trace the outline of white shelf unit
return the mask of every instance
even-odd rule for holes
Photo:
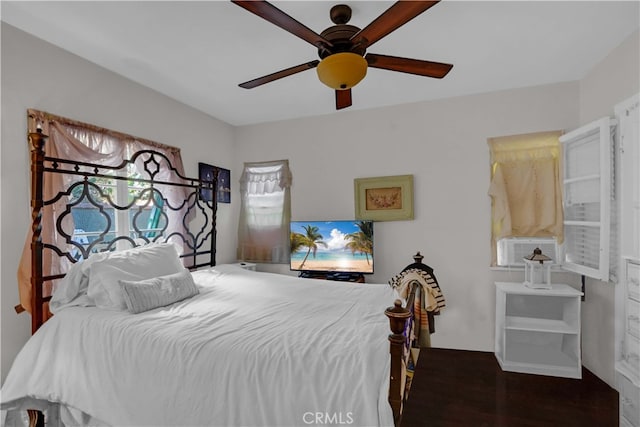
[[[572,378],[582,378],[580,342],[580,302],[581,292],[567,285],[554,283],[550,289],[531,289],[520,283],[496,282],[496,326],[495,355],[502,369],[506,371]]]

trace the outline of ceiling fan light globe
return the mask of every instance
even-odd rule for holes
[[[366,75],[368,64],[364,57],[355,53],[347,52],[340,52],[328,56],[321,61],[316,68],[319,80],[324,84],[329,87],[336,90],[344,90],[349,89],[358,84]]]

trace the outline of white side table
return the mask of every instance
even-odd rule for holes
[[[496,287],[496,317],[495,354],[498,362],[503,370],[507,371],[573,378],[582,378],[580,338],[581,329],[580,304],[581,292],[566,284],[552,284],[550,289],[530,289],[522,283],[511,283],[497,282]]]

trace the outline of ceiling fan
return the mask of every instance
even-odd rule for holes
[[[369,53],[365,52],[370,46],[439,2],[435,1],[398,1],[363,29],[348,24],[351,17],[351,8],[344,4],[333,6],[330,11],[331,21],[335,24],[318,34],[271,4],[266,1],[240,1],[232,0],[232,2],[317,47],[320,60],[315,60],[272,73],[240,84],[241,88],[250,89],[313,68],[317,68],[319,79],[326,85],[335,90],[336,110],[352,106],[351,88],[364,78],[368,67],[378,68],[436,78],[444,78],[454,65],[442,63]]]

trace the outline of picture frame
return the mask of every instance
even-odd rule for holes
[[[217,203],[231,203],[231,178],[229,169],[222,168],[218,168],[218,176]]]
[[[217,171],[218,177],[217,181],[216,200],[219,203],[231,203],[231,187],[230,170],[223,168],[200,162],[199,161],[198,166],[199,180],[204,181],[213,180],[213,177]],[[202,189],[200,193],[201,199],[208,202],[212,201],[213,191],[212,189]]]
[[[413,200],[413,175],[399,175],[395,176],[391,176],[364,178],[354,178],[355,216],[356,219],[380,221],[410,220],[414,219]]]

